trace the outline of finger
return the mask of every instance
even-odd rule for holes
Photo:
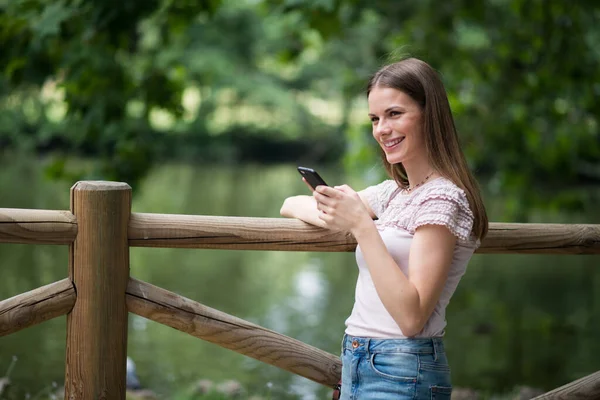
[[[344,194],[349,194],[352,192],[349,192],[347,188],[343,186],[336,186],[335,189]]]
[[[317,191],[315,191],[314,193],[313,191],[313,196],[317,202],[326,205],[330,205],[334,204],[335,200],[327,196],[322,194]]]
[[[318,226],[325,229],[331,229],[327,224],[327,223],[322,220],[319,217],[317,221],[317,226]]]
[[[335,189],[347,194],[351,194],[355,192],[349,185],[345,184],[344,185],[338,186],[335,187]]]
[[[333,188],[328,186],[320,185],[314,190],[319,193],[329,197],[334,197],[339,194],[339,191]]]
[[[318,202],[317,201],[316,207],[319,212],[321,213],[325,212],[323,210],[324,205],[322,203]]]
[[[319,212],[318,218],[326,225],[324,226],[331,230],[331,226],[330,225],[333,220],[333,218],[329,215],[325,213],[321,212],[320,214]]]
[[[335,209],[329,206],[322,204],[319,208],[320,211],[324,213],[329,215],[333,215],[335,213]]]

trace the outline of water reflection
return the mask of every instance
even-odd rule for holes
[[[549,389],[600,369],[596,354],[600,354],[600,346],[596,340],[600,335],[600,272],[596,256],[522,256],[476,255],[448,310],[447,346],[456,385],[478,389],[483,393],[504,392],[523,384]],[[351,311],[357,272],[353,254],[134,248],[131,252],[131,275],[209,306],[280,332],[335,354],[339,353],[344,321]],[[328,391],[314,383],[137,316],[130,315],[128,353],[135,362],[140,382],[160,394],[169,395],[184,391],[200,379],[219,381],[238,379],[251,394],[269,395],[276,399],[326,398]],[[133,188],[133,212],[277,217],[280,204],[285,197],[306,191],[293,166],[211,168],[168,164],[155,170],[143,185]],[[0,339],[0,376],[15,354],[20,359],[11,374],[19,393],[36,393],[54,381],[64,380],[65,322],[63,317]],[[2,272],[0,298],[6,298],[67,276],[67,247],[48,246],[0,245]],[[0,207],[67,209],[70,183],[46,182],[41,175],[39,164],[30,163],[0,169],[0,182],[5,189],[0,194]],[[345,181],[335,169],[322,169],[329,182]],[[572,221],[574,217],[541,215],[544,222]],[[501,220],[502,216],[496,213],[491,220]],[[359,187],[360,179],[355,177],[352,182]]]

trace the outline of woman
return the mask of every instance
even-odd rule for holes
[[[445,325],[445,309],[460,280],[473,253],[487,232],[488,221],[477,183],[470,172],[460,147],[446,92],[439,76],[429,65],[418,59],[411,58],[385,66],[370,78],[367,90],[369,113],[374,138],[381,147],[384,165],[391,179],[357,193],[346,185],[335,187],[317,186],[312,196],[297,196],[286,199],[280,212],[283,216],[296,218],[324,228],[351,232],[357,240],[356,258],[359,269],[354,306],[346,325],[342,348],[342,399],[449,399],[451,392],[450,372],[442,341]]]

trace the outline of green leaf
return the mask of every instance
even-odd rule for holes
[[[57,1],[47,5],[37,19],[32,20],[31,27],[32,31],[36,32],[39,38],[43,39],[47,36],[59,35],[62,23],[67,20],[73,15],[74,9],[65,6],[63,1]]]

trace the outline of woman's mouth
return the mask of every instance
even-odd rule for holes
[[[386,150],[392,149],[399,145],[405,138],[404,136],[399,138],[398,138],[391,140],[390,140],[383,142],[383,145]]]

